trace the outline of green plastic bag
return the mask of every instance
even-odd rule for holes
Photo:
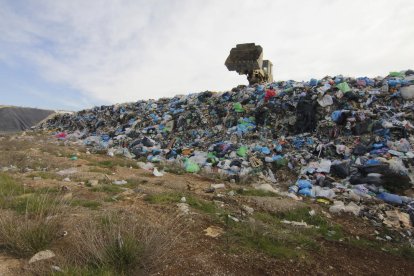
[[[188,159],[185,163],[185,168],[186,172],[193,173],[199,172],[200,170],[200,168],[198,164],[193,162],[189,160]]]
[[[245,157],[247,156],[247,152],[248,148],[245,146],[241,146],[237,151],[237,155],[241,157]]]
[[[279,167],[283,167],[288,165],[288,160],[284,158],[283,158],[276,160],[276,165]]]
[[[343,82],[336,85],[336,87],[342,91],[344,93],[351,91],[351,89],[348,84],[347,82]]]
[[[404,74],[400,72],[390,72],[389,75],[391,77],[404,77]]]
[[[244,112],[244,108],[242,106],[240,102],[237,102],[233,104],[233,107],[234,111],[239,112],[237,113]]]

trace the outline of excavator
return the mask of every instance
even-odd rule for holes
[[[250,85],[257,84],[255,83],[272,82],[273,80],[273,74],[272,70],[273,64],[268,60],[263,60],[263,50],[261,46],[254,43],[245,43],[243,44],[237,44],[236,47],[231,49],[230,53],[225,62],[225,66],[227,67],[229,71],[236,71],[240,75],[246,75]]]

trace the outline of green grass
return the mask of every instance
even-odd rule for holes
[[[15,211],[20,214],[27,214],[31,215],[36,214],[40,212],[47,214],[52,213],[56,207],[61,201],[55,196],[47,194],[40,194],[32,193],[30,194],[26,194],[16,197],[10,198],[9,200],[2,202],[2,207],[6,209],[10,209]]]
[[[182,196],[180,193],[160,193],[156,194],[151,194],[147,196],[146,196],[145,200],[150,203],[154,204],[158,204],[173,203],[179,202]]]
[[[201,199],[197,198],[193,196],[186,196],[186,202],[192,207],[196,209],[205,213],[212,214],[216,213],[217,212],[217,208],[214,203]]]
[[[137,188],[140,184],[143,184],[148,183],[148,180],[144,179],[134,178],[128,178],[130,179],[126,179],[127,183],[128,184],[123,185],[123,187],[133,189]]]
[[[250,196],[267,197],[273,197],[278,196],[277,194],[267,191],[252,189],[245,189],[241,188],[236,190],[237,194],[244,196]]]
[[[343,237],[342,230],[340,226],[329,222],[323,217],[317,214],[311,216],[309,213],[310,209],[306,208],[299,208],[293,210],[274,214],[258,211],[252,216],[253,220],[243,221],[237,223],[225,217],[224,224],[226,229],[225,242],[230,250],[239,250],[239,246],[247,250],[258,251],[275,258],[294,258],[306,255],[316,250],[320,250],[321,246],[318,239],[322,238],[332,240],[337,240]],[[296,221],[300,222],[303,221],[316,227],[307,228],[301,227],[296,227],[282,223],[282,220]]]
[[[414,260],[414,248],[410,246],[406,245],[402,247],[399,250],[400,255],[407,259],[409,259]]]
[[[115,185],[109,184],[104,184],[97,187],[92,187],[90,190],[90,191],[95,192],[102,192],[110,194],[116,194],[122,192],[123,190],[122,188]]]
[[[230,220],[227,222],[227,228],[225,235],[226,244],[231,251],[244,251],[246,250],[262,252],[272,257],[279,258],[291,258],[298,257],[300,252],[285,239],[280,235],[278,235],[278,229],[274,227],[268,227],[259,223],[249,222],[242,222],[236,223]]]
[[[90,167],[89,170],[89,172],[101,173],[106,174],[111,174],[112,172],[112,170],[98,167],[93,166],[95,167]]]
[[[132,270],[136,267],[140,260],[139,260],[143,250],[143,247],[137,239],[131,235],[126,234],[121,238],[122,240],[117,239],[106,245],[105,250],[105,262],[111,267],[115,268],[116,271],[123,273],[125,273]]]
[[[94,210],[100,209],[98,208],[102,205],[100,202],[92,200],[80,199],[75,199],[71,201],[71,206],[80,206]]]
[[[342,227],[337,224],[329,222],[325,217],[319,214],[312,215],[308,214],[311,209],[306,207],[298,208],[289,211],[278,213],[274,216],[281,220],[295,221],[299,222],[303,221],[310,225],[317,227],[303,230],[309,232],[308,234],[318,234],[322,236],[328,240],[339,240],[344,236]]]
[[[59,188],[55,187],[43,187],[39,188],[33,189],[33,192],[39,194],[56,194],[61,192],[61,190]]]
[[[184,168],[179,164],[174,163],[170,164],[166,163],[167,164],[163,164],[157,165],[160,170],[164,170],[166,172],[178,175],[182,175],[186,174],[186,172]]]
[[[6,251],[18,257],[29,257],[41,250],[47,249],[52,242],[56,239],[59,232],[59,225],[50,220],[45,219],[47,218],[29,220],[23,217],[19,217],[13,216],[13,217],[0,218],[0,240]]]
[[[0,197],[6,197],[20,195],[24,193],[24,186],[6,173],[0,173]]]
[[[217,208],[214,203],[195,197],[195,196],[183,193],[174,193],[165,193],[153,194],[146,196],[145,200],[153,204],[161,204],[176,203],[180,202],[181,198],[184,196],[186,199],[186,203],[195,209],[209,214],[213,214],[217,212]]]
[[[125,167],[139,168],[136,162],[131,160],[125,159],[110,159],[112,160],[108,160],[93,162],[89,165],[93,165],[99,167],[108,169],[112,169],[116,167],[116,166]]]
[[[34,172],[28,175],[28,177],[33,179],[35,177],[41,177],[43,179],[62,179],[62,177],[52,172],[46,172],[40,171],[42,172]]]

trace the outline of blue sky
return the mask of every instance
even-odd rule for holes
[[[413,68],[414,30],[414,3],[410,0],[387,1],[383,0],[298,0],[294,1],[256,0],[182,0],[176,1],[146,0],[90,0],[86,1],[70,0],[0,0],[0,104],[7,104],[56,109],[77,110],[97,105],[164,97],[208,90],[222,91],[247,82],[245,78],[227,70],[224,63],[230,49],[238,43],[254,42],[263,46],[265,57],[274,63],[276,80],[294,79],[303,80],[338,74],[354,76],[370,76],[385,75],[390,71]]]

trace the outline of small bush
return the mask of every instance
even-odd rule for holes
[[[249,196],[266,197],[273,197],[278,196],[277,194],[267,191],[260,190],[254,189],[243,189],[241,188],[236,190],[237,194],[244,196]]]
[[[175,221],[171,223],[166,219],[162,225],[156,225],[149,223],[145,218],[138,217],[134,214],[116,213],[110,213],[94,220],[82,221],[76,226],[75,230],[67,240],[67,245],[61,253],[63,257],[61,267],[67,267],[65,275],[73,275],[77,272],[83,272],[78,275],[134,275],[139,274],[143,270],[148,271],[157,267],[169,261],[166,257],[171,249],[174,245],[177,238],[180,233],[172,230],[178,225]]]
[[[28,175],[29,178],[40,177],[43,179],[62,179],[62,177],[52,172],[44,172],[40,171],[42,172],[35,172]]]
[[[50,245],[57,237],[59,230],[59,225],[55,219],[38,218],[30,219],[24,216],[20,216],[13,214],[6,216],[2,215],[0,218],[0,242],[9,253],[18,257],[29,257],[41,250],[47,249]]]
[[[12,196],[20,195],[24,193],[24,186],[20,183],[19,183],[13,178],[7,174],[5,173],[0,173],[0,197],[5,198]]]
[[[181,197],[182,197],[181,194],[177,193],[160,193],[158,194],[151,194],[147,196],[146,196],[145,200],[153,204],[159,204],[170,203],[179,202]]]
[[[97,201],[91,200],[79,199],[75,199],[71,201],[71,205],[74,206],[80,206],[94,210],[98,210],[101,205],[101,203]]]

